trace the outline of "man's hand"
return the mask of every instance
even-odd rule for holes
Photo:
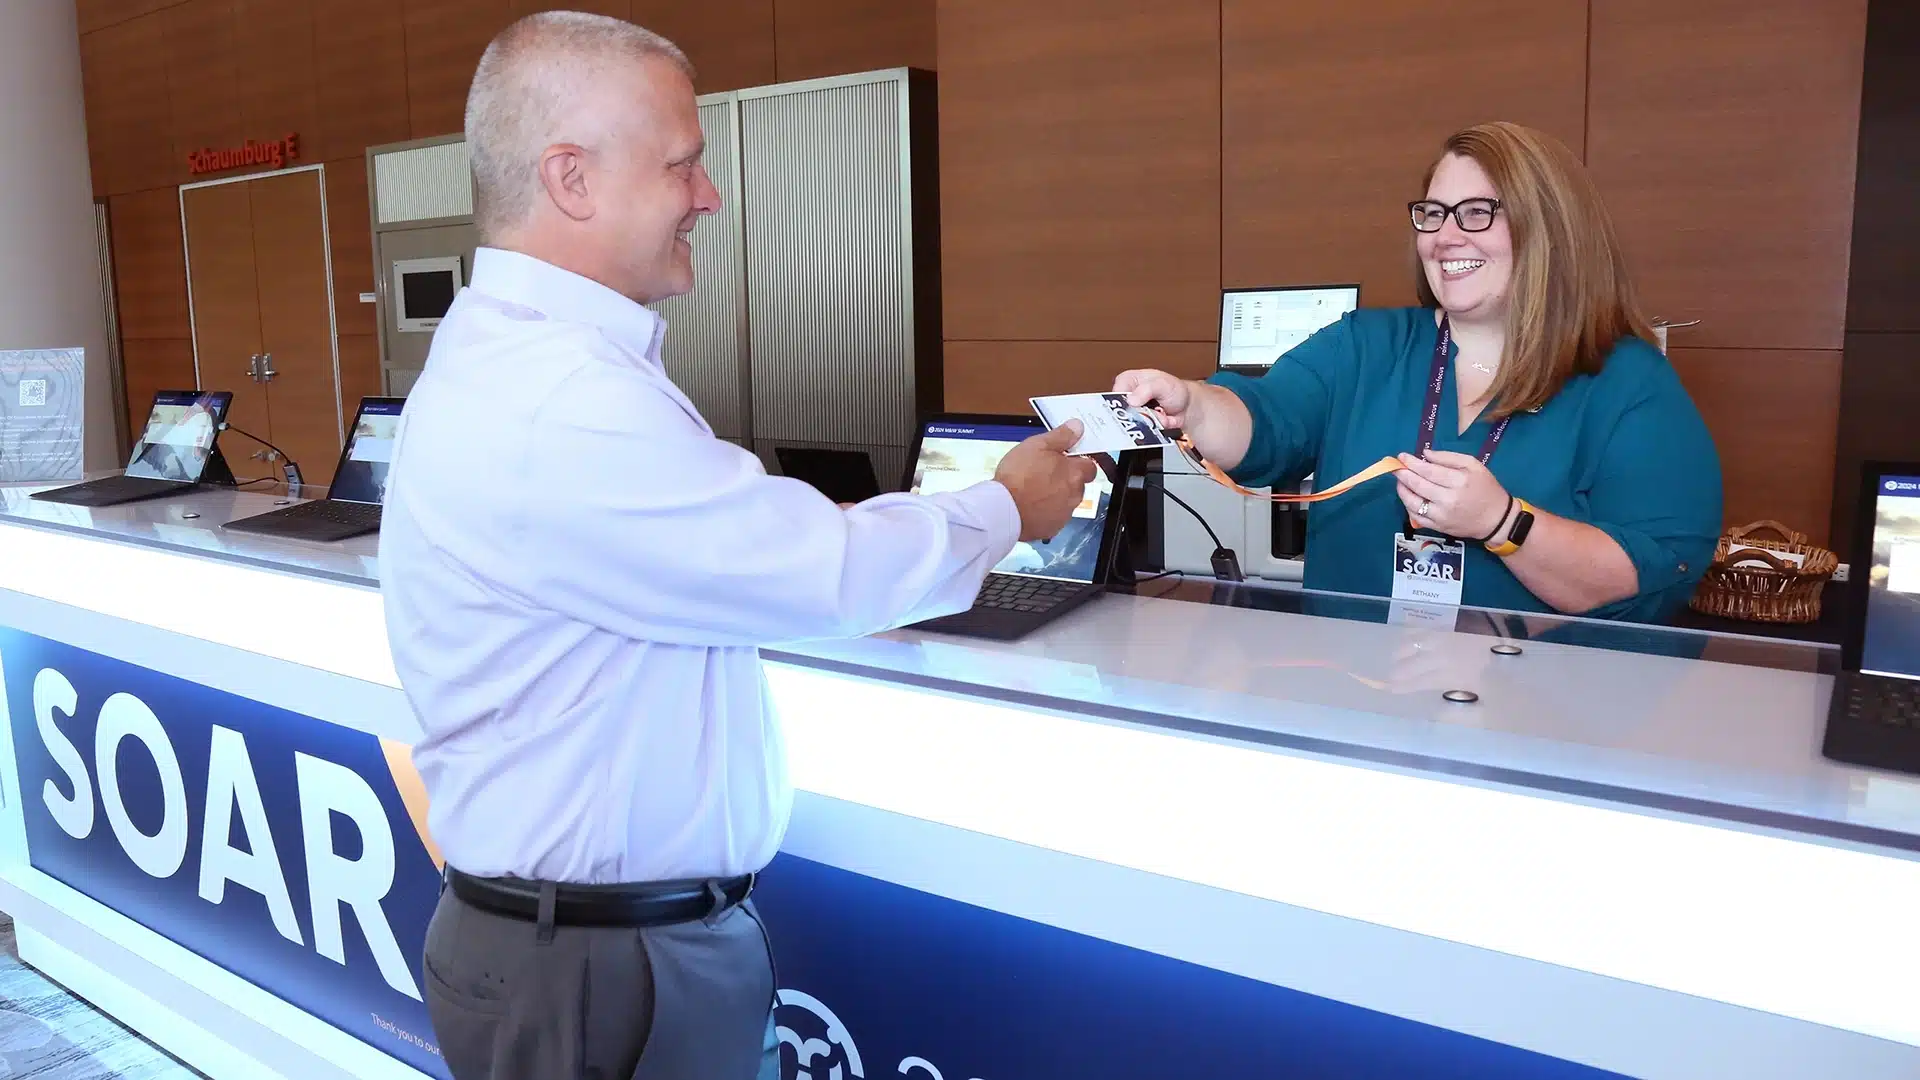
[[[1021,517],[1020,541],[1049,539],[1058,534],[1084,498],[1086,485],[1093,480],[1097,467],[1091,460],[1064,454],[1081,438],[1083,428],[1078,421],[1069,421],[1053,431],[1028,438],[1005,455],[994,476],[1011,494]]]

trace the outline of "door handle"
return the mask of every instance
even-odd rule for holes
[[[254,354],[249,357],[247,373],[251,379],[257,383],[260,381],[260,358],[259,354]]]
[[[260,373],[262,382],[269,382],[278,374],[272,367],[272,356],[270,352],[260,355],[261,367]]]

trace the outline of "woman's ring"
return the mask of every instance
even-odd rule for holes
[[[1416,512],[1416,516],[1422,517],[1426,517],[1430,516],[1431,504],[1429,500],[1423,500]]]

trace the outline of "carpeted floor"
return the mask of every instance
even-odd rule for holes
[[[0,1080],[204,1080],[200,1075],[19,961],[12,919],[0,914]]]

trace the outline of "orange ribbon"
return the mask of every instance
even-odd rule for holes
[[[1203,469],[1213,480],[1244,496],[1283,503],[1312,503],[1336,497],[1367,481],[1405,469],[1404,464],[1395,456],[1384,457],[1366,468],[1331,486],[1309,494],[1289,493],[1263,493],[1251,490],[1235,482],[1219,467],[1200,454],[1189,437],[1184,432],[1165,431],[1197,466]]]

